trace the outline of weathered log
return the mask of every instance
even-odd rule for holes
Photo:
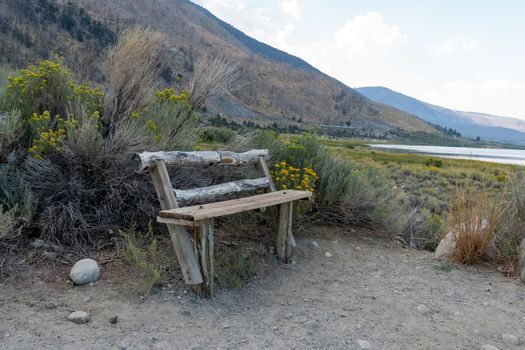
[[[200,295],[207,298],[213,297],[214,289],[214,219],[212,218],[199,222],[199,225],[194,228],[194,235],[193,239],[194,247],[194,251],[199,260],[201,273],[203,280],[201,284],[193,286],[193,289]]]
[[[167,165],[191,166],[222,165],[256,165],[259,161],[259,157],[269,158],[269,154],[268,150],[251,150],[243,153],[237,153],[226,151],[208,151],[186,152],[179,151],[165,152],[149,152],[137,153],[132,156],[132,161],[137,172],[142,172],[155,166],[155,161],[162,160]]]
[[[292,256],[292,245],[295,241],[293,237],[292,228],[292,224],[293,202],[285,203],[279,205],[279,213],[278,230],[276,240],[276,252],[279,259],[284,262],[287,263],[291,262]]]
[[[269,187],[269,180],[264,177],[260,177],[262,178],[238,180],[215,185],[203,187],[184,190],[176,189],[174,191],[180,206],[188,206],[196,204],[208,203],[230,199],[234,197],[255,192]]]
[[[188,233],[183,227],[170,224],[167,225],[182,272],[186,284],[192,285],[199,284],[203,281],[197,257],[194,253],[192,247],[192,241]],[[151,175],[158,197],[162,210],[178,208],[178,206],[165,164],[161,161],[157,161],[157,165],[151,169]]]

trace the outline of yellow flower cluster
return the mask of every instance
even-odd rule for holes
[[[40,115],[33,113],[33,114],[29,121],[32,128],[36,130],[36,137],[32,140],[32,144],[28,151],[31,154],[37,159],[42,159],[42,155],[60,151],[60,142],[63,141],[66,136],[66,126],[67,122],[59,116],[52,118],[49,111],[45,111]],[[58,124],[55,130],[49,127],[49,126],[53,118]]]
[[[157,125],[150,119],[149,118],[146,122],[146,126],[152,131],[156,130],[157,129]]]
[[[139,112],[135,110],[135,111],[132,112],[130,117],[133,121],[137,121],[141,123],[144,123],[148,130],[149,130],[154,134],[153,139],[156,142],[160,142],[162,138],[161,134],[159,132],[157,123],[151,119],[144,120]]]
[[[296,168],[288,164],[284,161],[283,161],[274,165],[274,168],[271,172],[273,180],[278,188],[283,189],[292,189],[303,190],[312,192],[314,191],[315,183],[318,180],[318,176],[313,169],[307,167],[303,168]]]
[[[156,92],[155,95],[159,100],[163,101],[188,103],[189,101],[189,92],[186,90],[182,90],[179,95],[174,88],[166,88],[166,89]]]
[[[38,111],[41,106],[41,101],[47,101],[49,96],[62,96],[68,101],[80,101],[87,109],[89,113],[96,110],[101,111],[103,107],[104,93],[99,87],[91,88],[86,84],[79,84],[72,79],[72,74],[71,70],[62,67],[61,63],[45,60],[40,62],[38,66],[33,65],[26,69],[21,69],[18,76],[9,76],[6,96],[12,105],[23,112],[28,118],[32,112]]]

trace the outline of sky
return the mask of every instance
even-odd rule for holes
[[[295,0],[193,0],[220,18],[254,38],[302,58],[317,68],[352,87],[371,86],[383,86],[427,102],[454,109],[515,117],[525,119],[525,1],[518,0]]]

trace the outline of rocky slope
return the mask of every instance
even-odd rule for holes
[[[18,0],[16,6],[9,0],[0,0],[0,52],[9,53],[7,63],[14,65],[22,65],[56,53],[62,54],[70,65],[95,79],[101,75],[96,68],[96,58],[101,56],[120,28],[129,25],[142,24],[166,32],[172,41],[181,64],[176,67],[175,74],[187,74],[191,67],[191,57],[203,51],[223,56],[239,66],[243,87],[233,93],[211,101],[208,107],[209,112],[267,121],[285,123],[300,119],[304,123],[341,125],[387,131],[392,130],[417,131],[437,133],[436,129],[420,119],[391,107],[374,102],[334,79],[324,74],[304,61],[247,36],[201,7],[187,0],[81,0],[74,2],[51,0]]]

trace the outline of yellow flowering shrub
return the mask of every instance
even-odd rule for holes
[[[75,116],[69,115],[66,120],[59,115],[52,116],[49,111],[45,111],[41,114],[33,113],[32,117],[28,120],[29,127],[33,136],[31,142],[28,152],[37,159],[42,159],[42,155],[48,155],[61,151],[61,142],[66,139],[68,129],[77,128],[79,123]],[[97,129],[101,129],[101,120],[99,112],[95,111],[89,116],[91,124]]]
[[[68,128],[77,127],[80,117],[68,113],[72,110],[81,112],[83,118],[90,118],[89,122],[99,131],[102,127],[102,116],[104,101],[104,92],[99,88],[76,82],[73,77],[72,71],[63,67],[61,60],[55,61],[45,60],[36,65],[31,66],[26,69],[21,69],[16,75],[8,76],[8,82],[3,103],[3,107],[10,110],[20,110],[22,123],[25,131],[21,143],[26,145],[30,154],[37,158],[60,151],[60,144],[67,136]]]
[[[152,138],[157,143],[169,141],[171,131],[177,129],[180,121],[176,119],[187,114],[182,111],[189,111],[191,108],[189,92],[185,90],[178,91],[174,88],[166,88],[155,93],[155,101],[147,109],[140,111],[133,111],[131,114],[131,120],[136,122],[140,125],[145,126],[145,129],[150,133]]]
[[[31,145],[28,150],[31,155],[38,159],[41,159],[43,154],[51,154],[60,151],[60,142],[66,137],[66,120],[58,116],[51,117],[50,111],[45,111],[41,114],[33,113],[32,117],[28,120],[33,132],[34,137],[31,141]]]
[[[189,93],[187,90],[183,90],[179,93],[177,95],[177,91],[173,88],[166,88],[166,89],[159,91],[155,93],[155,97],[160,101],[169,102],[180,102],[188,105],[189,107]]]
[[[16,109],[20,110],[24,118],[30,118],[35,113],[40,114],[47,110],[51,113],[51,116],[58,115],[65,115],[67,106],[73,103],[80,103],[88,114],[103,110],[104,93],[100,88],[96,87],[92,88],[86,84],[80,84],[75,81],[71,70],[63,67],[61,61],[55,62],[48,60],[43,60],[37,66],[33,65],[26,69],[21,69],[16,76],[8,76],[8,80],[5,103],[8,109]]]
[[[289,189],[301,190],[314,192],[315,184],[318,179],[318,176],[313,169],[308,167],[300,168],[296,168],[284,161],[283,161],[274,165],[271,171],[272,178],[276,186],[275,188],[284,190]]]

